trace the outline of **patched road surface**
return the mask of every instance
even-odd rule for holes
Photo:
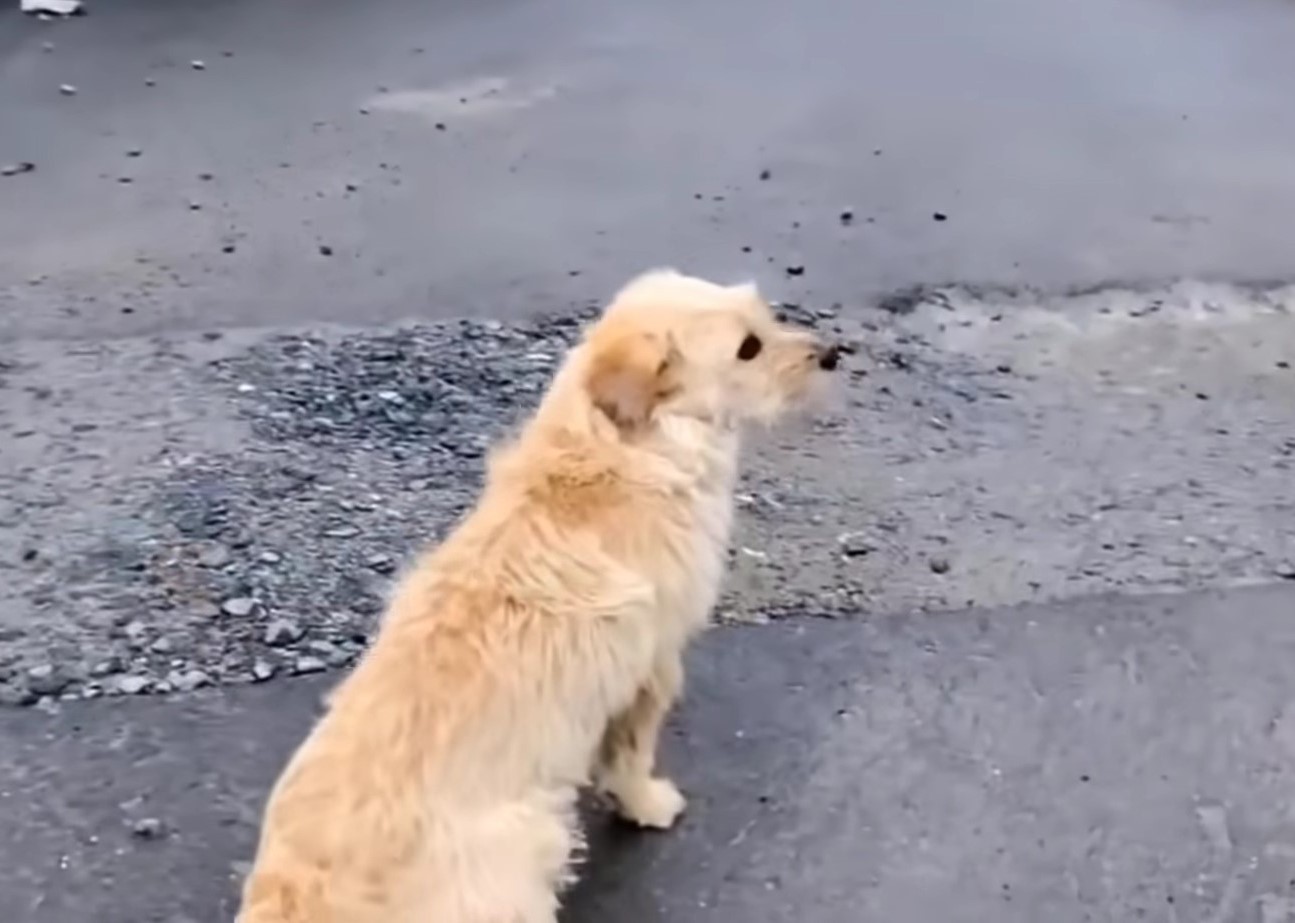
[[[1295,921],[1295,670],[1295,107],[1295,7],[1272,0],[1227,3],[893,0],[866,3],[491,1],[462,8],[414,0],[169,5],[91,0],[86,17],[51,21],[0,11],[0,904],[21,923],[230,920],[267,786],[316,713],[320,696],[365,647],[385,591],[416,547],[441,535],[475,496],[485,447],[531,406],[582,320],[630,274],[663,263],[722,279],[755,278],[788,315],[852,347],[834,392],[812,418],[753,444],[720,628],[694,653],[691,696],[674,723],[667,761],[692,798],[682,829],[659,837],[623,831],[592,810],[593,847],[568,920],[931,921]]]

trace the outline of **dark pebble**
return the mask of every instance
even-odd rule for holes
[[[947,221],[948,217],[946,214],[939,212],[935,212],[932,216],[936,222],[942,222]]]
[[[326,245],[320,245],[318,249],[320,255],[325,256],[329,256],[333,255],[333,247]]]
[[[771,177],[771,170],[765,169],[760,172],[759,177],[760,181],[768,181]]]
[[[852,223],[854,219],[854,213],[850,210],[841,211],[839,218],[842,225],[848,225]]]
[[[226,254],[233,254],[236,250],[235,244],[227,244],[222,247],[222,252]]]
[[[798,277],[803,275],[805,271],[804,267],[799,265],[787,266],[785,271],[788,276]]]
[[[164,826],[159,819],[150,817],[137,820],[131,825],[131,834],[137,838],[147,840],[153,840],[161,838],[165,832]]]
[[[951,569],[951,565],[947,558],[941,557],[932,557],[929,562],[929,566],[932,572],[936,574],[941,575],[948,573]]]

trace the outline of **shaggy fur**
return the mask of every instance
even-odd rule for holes
[[[728,538],[742,422],[772,419],[801,399],[836,357],[811,335],[780,324],[752,286],[724,287],[663,270],[642,276],[625,288],[567,358],[532,421],[491,459],[487,486],[475,511],[402,580],[371,649],[334,694],[327,712],[291,760],[270,796],[254,868],[245,885],[240,923],[551,923],[582,839],[573,814],[577,788],[591,782],[612,797],[623,817],[644,827],[669,828],[686,804],[673,782],[653,773],[658,732],[682,686],[682,649],[706,623],[719,586]]]

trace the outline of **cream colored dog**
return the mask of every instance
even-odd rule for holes
[[[335,693],[326,714],[291,760],[270,796],[254,868],[245,885],[241,923],[552,923],[582,837],[573,814],[577,788],[591,781],[613,798],[624,818],[645,827],[670,828],[686,800],[670,780],[653,774],[658,733],[682,685],[681,656],[688,639],[705,626],[719,588],[727,544],[742,422],[771,420],[805,396],[821,371],[835,366],[837,355],[809,333],[782,326],[753,286],[725,287],[665,270],[632,281],[569,354],[537,412],[517,438],[494,454],[480,505],[398,586],[372,648]]]

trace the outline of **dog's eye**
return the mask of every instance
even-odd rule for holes
[[[742,361],[749,361],[758,356],[762,349],[762,341],[756,336],[752,334],[748,334],[743,340],[738,349],[737,354],[737,358]]]

